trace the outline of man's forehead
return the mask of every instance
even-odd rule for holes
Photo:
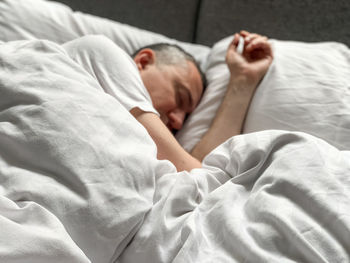
[[[195,64],[194,62],[189,61],[188,63],[189,67],[187,68],[189,68],[188,72],[190,81],[190,91],[194,93],[195,94],[192,94],[195,105],[194,105],[195,107],[198,103],[202,95],[203,91],[203,82],[199,70]]]
[[[193,102],[193,106],[196,107],[202,95],[203,91],[203,84],[202,80],[201,75],[195,63],[187,60],[186,66],[180,65],[178,65],[174,66],[176,74],[175,83],[177,86],[181,86],[186,89],[188,90],[191,95],[191,99]]]

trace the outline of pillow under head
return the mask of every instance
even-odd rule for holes
[[[341,149],[350,149],[350,51],[348,47],[342,44],[333,42],[315,43],[309,43],[271,40],[274,52],[274,60],[268,72],[259,86],[252,101],[246,117],[243,133],[247,133],[269,129],[276,129],[305,132],[321,138]],[[193,114],[189,117],[182,130],[177,134],[177,138],[184,147],[190,151],[196,144],[208,129],[223,98],[229,79],[229,72],[225,62],[225,54],[232,37],[228,37],[215,44],[208,57],[206,73],[208,87],[200,104]]]

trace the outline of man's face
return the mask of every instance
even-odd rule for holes
[[[142,80],[151,97],[154,108],[160,113],[160,118],[170,130],[179,130],[182,126],[186,115],[192,112],[197,105],[201,97],[203,90],[203,86],[200,74],[193,62],[187,61],[187,66],[162,65],[158,66],[154,63],[150,63],[141,69],[139,67]]]

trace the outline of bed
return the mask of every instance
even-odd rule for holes
[[[258,1],[172,1],[168,3],[157,1],[70,1],[62,3],[39,0],[1,0],[0,5],[0,166],[0,262],[97,262],[350,262],[350,58],[348,25],[349,1],[337,1],[332,5],[327,1],[289,1],[282,6],[278,1],[259,2],[260,10],[251,21],[246,19]],[[191,150],[208,128],[223,95],[229,76],[223,59],[232,32],[243,28],[271,36],[275,57],[272,65],[258,88],[245,121],[244,134],[231,138],[210,153],[203,161],[203,168],[179,173],[171,162],[156,159],[157,148],[145,130],[116,100],[96,88],[100,84],[78,65],[69,60],[60,44],[84,35],[97,34],[106,36],[130,54],[144,45],[157,42],[176,43],[194,55],[207,77],[208,86],[199,106],[189,117],[177,138],[186,150]],[[301,16],[294,22],[296,14]]]

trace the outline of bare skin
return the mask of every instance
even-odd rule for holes
[[[195,65],[191,62],[187,61],[185,66],[163,65],[160,67],[156,65],[156,56],[154,51],[150,49],[143,49],[133,58],[140,72],[141,78],[151,97],[154,108],[160,113],[160,117],[164,124],[170,129],[181,129],[185,116],[193,111],[197,105],[201,97],[203,90],[203,86],[200,75]]]
[[[229,138],[233,136],[241,133],[246,113],[256,88],[263,77],[266,73],[273,59],[272,50],[267,38],[256,34],[252,34],[246,31],[242,31],[238,34],[235,34],[233,40],[227,49],[226,59],[231,75],[224,100],[221,105],[210,128],[193,150],[191,154],[185,151],[176,140],[168,128],[181,128],[184,120],[185,114],[192,112],[199,101],[202,91],[199,73],[194,70],[194,65],[189,64],[189,72],[183,77],[180,71],[169,69],[165,74],[165,79],[160,78],[158,83],[163,83],[167,88],[167,102],[162,106],[158,106],[156,98],[157,92],[156,88],[152,87],[151,77],[155,77],[159,73],[155,67],[152,52],[135,57],[135,62],[139,69],[143,81],[151,96],[154,107],[161,113],[160,117],[153,113],[144,112],[136,108],[131,111],[135,118],[145,127],[156,144],[158,149],[158,159],[169,159],[176,167],[178,171],[189,170],[201,167],[201,161],[207,154],[217,146]],[[245,38],[244,53],[240,54],[236,51],[240,35]],[[178,80],[183,88],[182,90],[173,84]],[[179,95],[183,101],[179,103]],[[175,76],[179,78],[174,82]]]
[[[209,130],[203,137],[200,142],[196,145],[191,154],[201,161],[206,154],[225,141],[229,138],[235,135],[241,134],[244,121],[251,100],[259,83],[267,71],[273,59],[272,51],[267,38],[256,34],[251,34],[246,31],[241,31],[240,34],[235,34],[234,38],[228,48],[226,56],[226,61],[230,71],[231,75],[224,99]],[[245,38],[245,47],[242,55],[238,54],[236,50],[239,40],[240,35]]]

